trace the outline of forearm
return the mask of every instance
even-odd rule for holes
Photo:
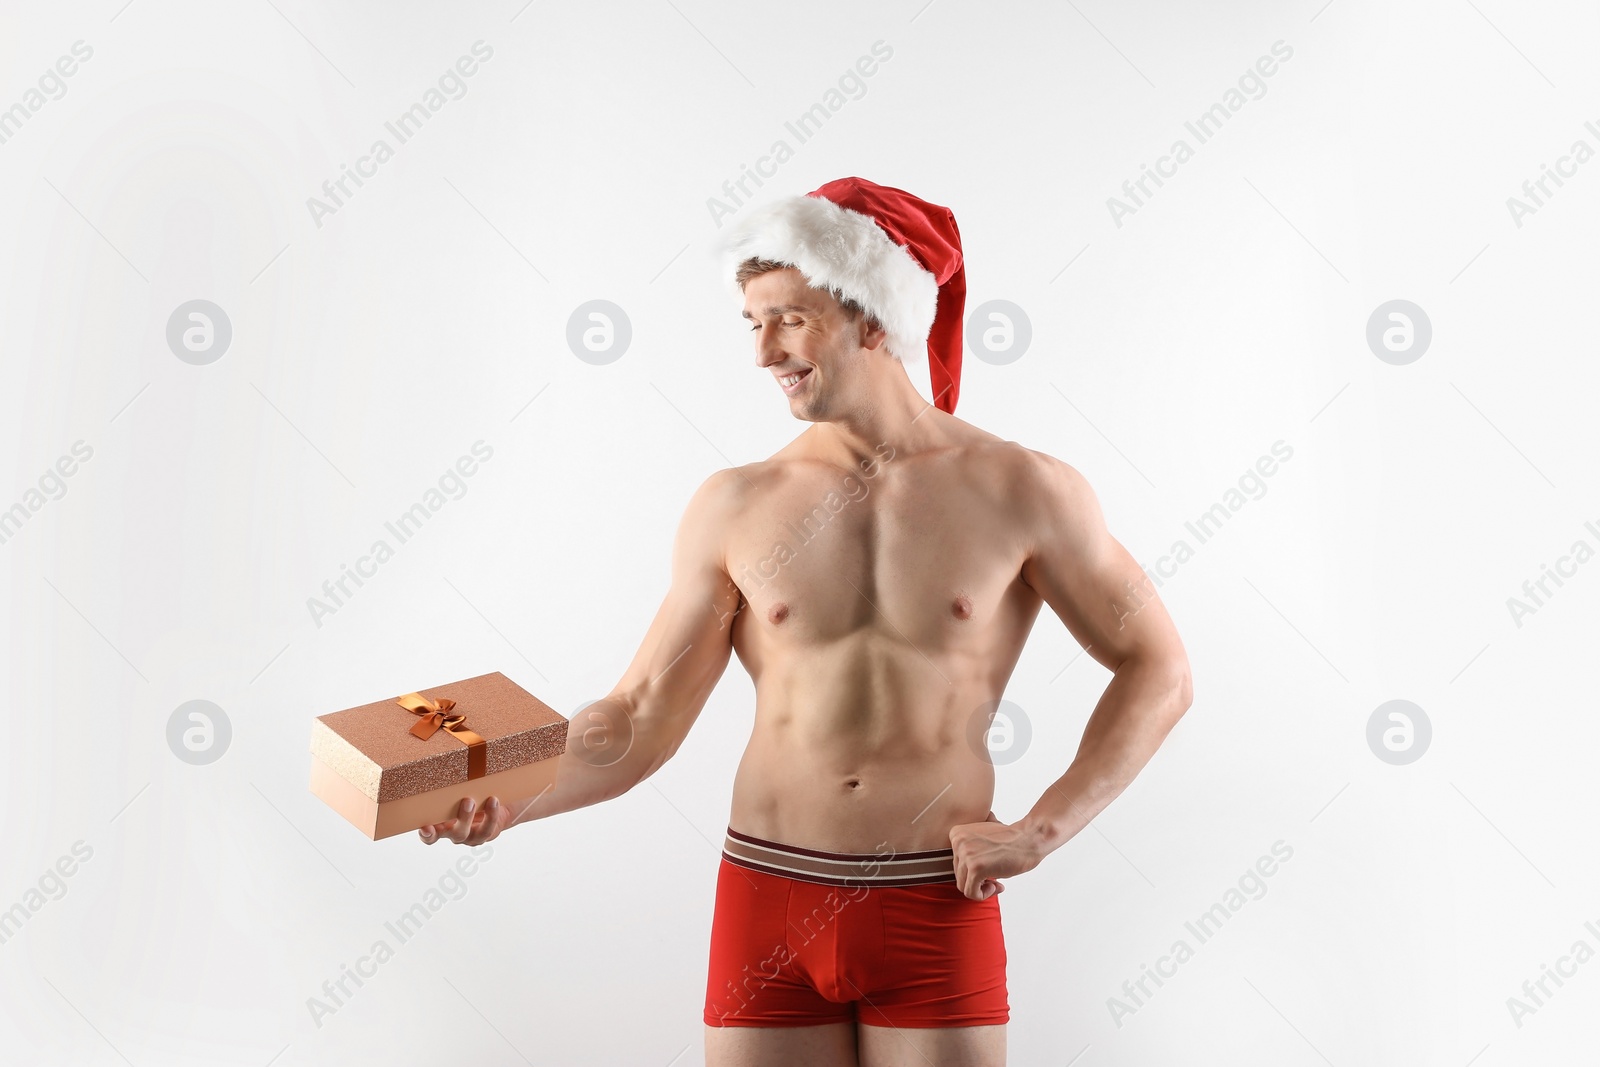
[[[1126,663],[1118,668],[1089,719],[1079,750],[1066,772],[1050,786],[1020,823],[1037,838],[1043,853],[1049,853],[1073,837],[1126,788],[1149,760],[1189,705],[1190,697],[1186,670],[1178,671],[1157,659]]]
[[[555,784],[537,796],[506,801],[513,816],[511,826],[596,804],[622,795],[658,769],[668,755],[660,738],[619,700],[610,696],[591,703],[570,720],[565,753],[558,757]]]

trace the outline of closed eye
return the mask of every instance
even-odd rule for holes
[[[803,324],[802,321],[797,320],[795,321],[782,321],[780,324],[784,326],[797,327]],[[760,328],[760,324],[756,323],[751,328],[752,331]]]

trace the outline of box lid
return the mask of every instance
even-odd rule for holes
[[[441,728],[425,741],[410,732],[420,718],[396,702],[402,692],[382,700],[316,717],[312,726],[311,752],[371,799],[380,803],[468,780],[468,745],[449,731]],[[565,751],[568,720],[498,671],[426,689],[414,690],[435,703],[442,697],[456,702],[450,713],[465,715],[464,727],[485,739],[487,774],[558,756]]]

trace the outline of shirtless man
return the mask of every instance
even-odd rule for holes
[[[612,692],[573,718],[555,787],[533,801],[463,800],[458,819],[421,829],[422,840],[480,844],[513,825],[615,798],[646,779],[678,750],[735,650],[757,689],[754,731],[737,771],[718,886],[705,1019],[706,1063],[712,1067],[969,1067],[1004,1064],[1007,1007],[998,902],[1004,878],[1032,870],[1123,791],[1191,703],[1188,660],[1170,619],[1133,557],[1108,533],[1095,496],[1080,474],[1062,461],[988,434],[921,398],[874,316],[788,265],[756,259],[739,272],[757,360],[809,428],[767,460],[715,472],[692,494],[674,539],[670,589],[632,662]],[[985,742],[990,721],[1042,602],[1113,676],[1090,717],[1075,759],[1022,819],[1008,823],[993,816],[994,773]]]

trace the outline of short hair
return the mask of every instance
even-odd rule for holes
[[[751,257],[740,263],[736,271],[736,279],[742,293],[748,281],[762,274],[797,266],[787,262]],[[856,321],[865,315],[867,326],[883,328],[876,316],[868,313],[858,301],[845,295],[836,288],[830,286],[818,287],[829,293],[838,303],[849,320]]]

